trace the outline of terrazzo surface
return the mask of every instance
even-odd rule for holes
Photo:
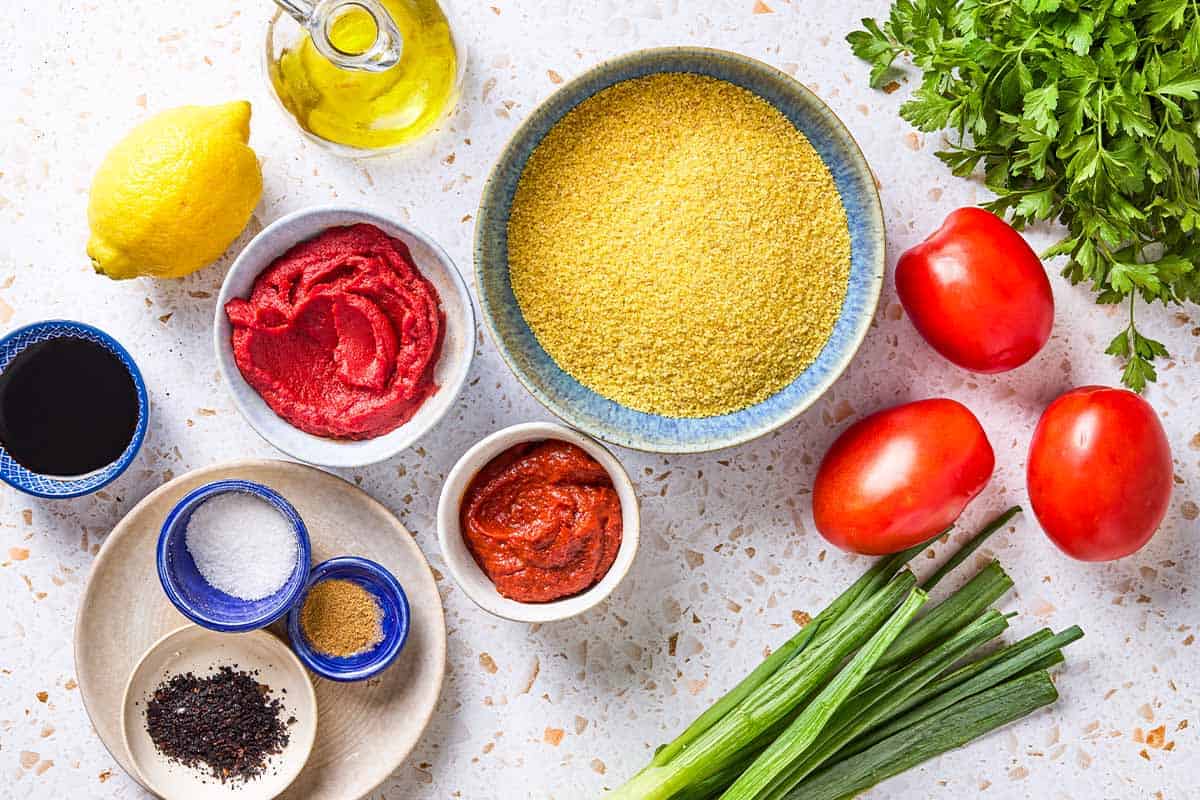
[[[217,288],[233,256],[249,235],[283,214],[316,203],[345,200],[404,217],[432,233],[470,276],[472,223],[483,180],[509,133],[556,85],[605,58],[640,47],[687,43],[722,47],[757,57],[796,76],[825,98],[857,137],[879,178],[890,243],[888,281],[873,329],[853,365],[822,401],[775,435],[723,453],[669,458],[619,450],[643,497],[643,547],[631,574],[606,604],[574,621],[537,627],[500,621],[479,612],[444,574],[432,522],[441,481],[456,458],[480,437],[506,424],[548,417],[510,375],[484,333],[465,397],[420,446],[376,467],[340,472],[392,508],[413,532],[435,569],[448,618],[450,667],[439,709],[412,758],[373,796],[392,798],[587,798],[622,782],[650,753],[840,591],[868,562],[830,549],[812,528],[808,492],[818,459],[834,437],[859,415],[899,401],[939,395],[956,397],[978,413],[998,453],[997,475],[964,517],[963,531],[1009,504],[1026,502],[1022,463],[1038,412],[1058,393],[1075,385],[1116,382],[1118,367],[1100,352],[1121,321],[1056,276],[1057,322],[1053,340],[1032,364],[1005,376],[977,377],[946,364],[920,340],[895,299],[890,272],[899,253],[934,229],[949,210],[987,197],[980,185],[953,179],[933,156],[939,137],[914,134],[895,114],[910,87],[887,94],[866,89],[866,72],[841,41],[860,16],[885,13],[884,1],[825,3],[791,0],[574,2],[495,0],[459,4],[454,16],[470,57],[462,103],[441,132],[402,156],[356,163],[337,159],[303,140],[270,98],[259,60],[270,3],[15,2],[0,19],[0,154],[0,322],[4,330],[49,317],[78,318],[111,332],[136,355],[151,393],[152,420],[143,452],[125,476],[94,496],[55,503],[0,490],[0,797],[143,797],[101,746],[84,713],[72,663],[72,626],[84,579],[108,531],[139,498],[173,475],[227,459],[279,456],[241,420],[217,375],[209,334]],[[1145,310],[1143,324],[1175,354],[1147,395],[1166,424],[1175,458],[1176,488],[1162,531],[1142,552],[1117,563],[1087,566],[1059,555],[1026,514],[990,546],[1018,583],[1003,607],[1017,612],[1014,634],[1080,622],[1087,632],[1058,673],[1061,703],[965,749],[937,759],[868,793],[879,798],[1196,798],[1200,673],[1197,537],[1200,483],[1200,314],[1195,307]],[[182,281],[114,283],[93,274],[85,258],[87,185],[104,152],[134,123],[167,106],[243,98],[253,101],[252,145],[261,157],[266,189],[249,230],[219,263]],[[1052,231],[1039,231],[1034,245],[1051,242]]]

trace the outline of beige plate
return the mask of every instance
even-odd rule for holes
[[[196,625],[186,625],[164,636],[147,651],[132,672],[124,694],[123,741],[142,783],[162,797],[183,800],[266,800],[279,796],[302,770],[314,744],[317,727],[316,698],[308,671],[286,644],[267,631],[258,630],[233,634],[215,632]],[[160,754],[146,729],[146,707],[157,686],[168,676],[190,672],[203,677],[223,665],[254,671],[257,680],[271,688],[272,697],[282,701],[285,719],[290,715],[294,722],[288,727],[289,741],[281,753],[269,757],[265,771],[252,781],[219,782],[203,769],[184,767]]]
[[[93,565],[78,614],[75,632],[76,669],[84,704],[103,743],[126,771],[137,777],[122,738],[122,701],[125,685],[141,654],[163,635],[186,622],[162,593],[155,565],[155,549],[161,523],[174,504],[188,491],[218,479],[237,478],[259,482],[276,489],[295,506],[310,530],[314,563],[342,554],[364,555],[388,568],[403,585],[411,605],[412,624],[407,644],[394,665],[375,679],[345,685],[313,677],[319,713],[317,740],[304,770],[281,797],[296,800],[352,800],[370,792],[402,764],[416,744],[436,705],[445,672],[446,636],[440,597],[426,561],[409,533],[387,509],[360,490],[337,477],[314,468],[287,462],[262,460],[237,462],[195,470],[158,488],[137,504],[111,532]]]

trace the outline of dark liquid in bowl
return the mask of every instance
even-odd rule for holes
[[[31,471],[45,475],[70,476],[86,474],[111,464],[119,458],[134,437],[138,416],[138,396],[133,377],[123,363],[105,347],[81,338],[63,337],[31,345],[18,354],[0,374],[0,442],[14,460]]]

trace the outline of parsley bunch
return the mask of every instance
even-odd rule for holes
[[[1138,298],[1165,303],[1200,302],[1200,183],[1200,0],[896,0],[886,23],[864,18],[863,29],[847,35],[855,55],[872,63],[871,80],[876,87],[893,77],[895,60],[906,53],[923,72],[923,81],[899,113],[923,132],[951,128],[955,140],[938,156],[957,176],[966,177],[982,165],[987,187],[998,196],[987,207],[1010,218],[1018,229],[1038,220],[1058,220],[1068,233],[1042,256],[1068,256],[1063,273],[1072,283],[1090,281],[1101,304],[1129,303],[1129,320],[1105,351],[1124,360],[1123,383],[1138,392],[1156,378],[1155,359],[1169,355],[1163,344],[1139,333],[1133,317]]]

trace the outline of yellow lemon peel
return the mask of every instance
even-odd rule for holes
[[[248,145],[251,108],[248,102],[240,101],[216,106],[185,106],[165,111],[140,124],[112,148],[97,171],[92,184],[88,212],[91,235],[86,249],[96,271],[116,280],[141,276],[164,278],[183,277],[215,261],[243,231],[262,193],[262,176],[255,153]]]

